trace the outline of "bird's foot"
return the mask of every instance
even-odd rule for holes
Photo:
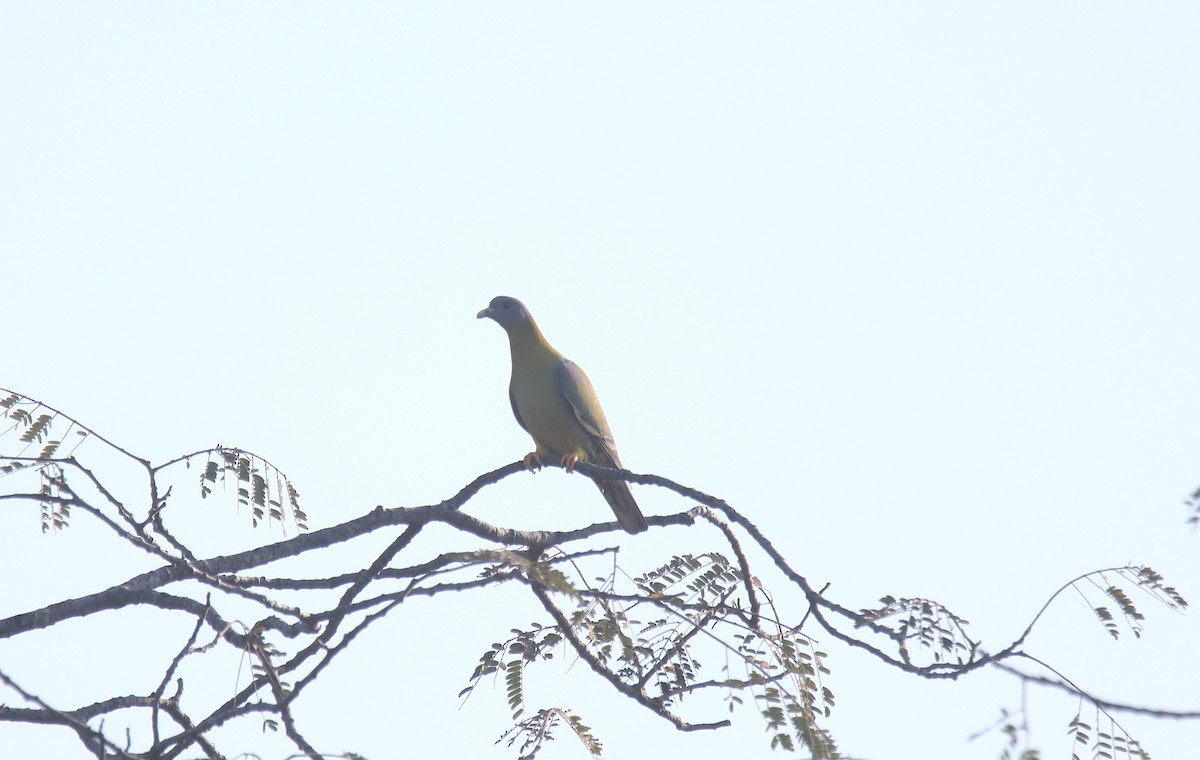
[[[531,452],[524,457],[523,461],[526,469],[531,471],[542,468],[542,464],[540,458],[536,452]]]
[[[578,455],[570,454],[562,457],[561,463],[562,465],[568,473],[573,472],[575,466],[579,459]]]

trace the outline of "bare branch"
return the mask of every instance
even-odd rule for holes
[[[577,463],[579,473],[664,488],[695,504],[678,513],[648,518],[654,529],[710,522],[723,537],[722,551],[676,557],[660,569],[638,577],[617,565],[617,547],[590,548],[622,533],[614,521],[563,531],[517,530],[483,521],[465,509],[480,491],[524,470],[520,460],[484,473],[439,503],[412,507],[380,507],[346,522],[229,555],[201,558],[165,523],[171,492],[159,495],[158,472],[197,456],[252,457],[250,469],[275,466],[259,456],[224,447],[205,449],[154,466],[96,436],[147,471],[146,503],[117,499],[98,474],[75,459],[8,458],[35,466],[54,464],[82,475],[101,497],[80,498],[58,474],[38,493],[0,494],[0,499],[82,510],[132,545],[159,559],[163,565],[112,587],[0,619],[0,638],[32,633],[64,621],[139,604],[193,616],[192,633],[165,666],[150,695],[117,697],[73,710],[54,709],[0,673],[0,679],[34,707],[0,707],[0,720],[66,726],[105,757],[175,759],[196,748],[212,760],[224,760],[211,735],[214,729],[254,714],[273,726],[277,715],[287,738],[305,758],[323,757],[307,740],[292,708],[366,629],[399,610],[410,597],[480,591],[516,580],[526,585],[553,622],[516,635],[476,671],[476,679],[510,654],[519,669],[566,645],[617,693],[686,732],[727,727],[730,721],[692,722],[681,713],[679,696],[711,689],[749,692],[762,701],[770,733],[785,725],[817,755],[833,745],[814,723],[833,704],[815,639],[799,632],[809,619],[832,638],[905,672],[927,679],[955,679],[990,665],[1031,683],[1081,696],[1103,708],[1176,719],[1200,719],[1200,713],[1142,708],[1095,699],[1053,670],[1058,679],[1021,672],[1008,663],[1017,656],[1044,665],[1021,649],[1048,607],[1063,591],[1095,574],[1081,575],[1055,592],[1010,645],[990,655],[966,635],[965,621],[929,600],[903,600],[879,610],[853,611],[811,585],[754,523],[724,501],[662,477]],[[257,661],[251,680],[204,715],[181,708],[183,660],[212,648],[227,646],[252,655]],[[355,562],[324,578],[285,578],[272,574],[270,565],[382,532],[392,540],[365,567]],[[134,756],[87,723],[118,709],[148,716],[149,751]],[[915,638],[895,616],[916,606],[925,612],[923,635],[943,635],[959,661],[919,665],[909,660],[906,644]],[[742,660],[747,677],[698,680],[690,650],[702,646]],[[799,621],[753,573],[765,556],[807,603]],[[459,550],[422,557],[416,537],[432,523],[443,523],[468,544]],[[1187,604],[1151,570],[1137,577],[1127,568],[1111,568],[1176,610]],[[1105,581],[1099,590],[1118,602],[1136,634],[1142,617],[1127,598]],[[611,555],[611,571],[594,584],[586,580],[587,557]],[[17,420],[35,435],[50,427],[49,418],[33,423],[24,410]],[[578,734],[582,723],[555,707],[540,714],[567,720]],[[572,614],[556,603],[555,591],[568,595],[580,605]],[[253,611],[245,624],[227,614],[248,604]],[[548,732],[550,724],[529,718],[528,730]],[[211,644],[196,646],[201,629],[214,631]],[[635,621],[649,611],[655,619],[648,623]]]

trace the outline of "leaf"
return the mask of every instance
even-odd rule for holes
[[[48,414],[41,414],[27,429],[24,434],[20,437],[19,441],[29,443],[35,441],[41,443],[46,432],[53,418]]]

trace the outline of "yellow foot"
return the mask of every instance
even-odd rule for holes
[[[561,462],[567,473],[572,472],[576,464],[579,460],[579,456],[572,454],[563,456]]]
[[[524,465],[527,470],[533,470],[540,469],[542,465],[540,458],[536,452],[531,452],[524,457]]]

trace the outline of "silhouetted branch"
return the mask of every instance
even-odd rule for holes
[[[212,731],[251,714],[273,723],[276,716],[294,747],[309,759],[323,756],[306,740],[292,708],[361,634],[415,598],[484,591],[516,580],[530,588],[552,623],[525,631],[486,653],[472,680],[505,670],[507,677],[566,643],[615,692],[684,731],[722,728],[729,720],[693,723],[672,703],[682,695],[708,689],[746,690],[764,702],[761,712],[776,738],[789,730],[817,754],[835,754],[831,740],[814,723],[833,698],[820,688],[823,654],[799,631],[810,620],[831,638],[867,653],[884,664],[926,679],[957,679],[984,667],[995,667],[1024,681],[1076,694],[1101,708],[1185,720],[1200,714],[1136,707],[1094,698],[1055,671],[1058,680],[1016,670],[1008,661],[1019,657],[1044,665],[1021,648],[1052,601],[1093,574],[1063,584],[1011,644],[988,654],[966,635],[965,622],[932,601],[888,598],[879,610],[852,611],[828,595],[828,583],[818,592],[752,521],[724,501],[657,475],[611,470],[580,462],[574,468],[582,474],[660,487],[694,503],[687,510],[647,518],[652,529],[693,526],[700,519],[716,527],[728,551],[674,557],[663,567],[631,581],[617,567],[618,546],[593,548],[586,541],[598,539],[630,541],[614,521],[564,531],[517,530],[487,522],[469,513],[470,501],[484,489],[525,471],[521,460],[484,473],[435,505],[383,507],[335,525],[239,552],[202,559],[168,526],[171,489],[160,495],[159,474],[184,461],[206,457],[202,486],[234,477],[249,490],[246,471],[259,464],[278,474],[276,466],[258,456],[232,447],[202,449],[155,466],[89,431],[86,432],[147,472],[147,493],[137,500],[122,499],[76,457],[24,457],[25,440],[7,472],[60,467],[77,484],[81,476],[96,494],[80,495],[58,469],[46,470],[42,489],[0,494],[0,502],[30,502],[55,515],[76,508],[163,565],[105,589],[0,618],[0,638],[27,636],[64,622],[131,607],[151,607],[193,618],[191,634],[165,666],[149,696],[121,696],[69,710],[52,707],[0,672],[0,681],[34,707],[0,707],[0,721],[66,726],[99,757],[173,760],[196,748],[208,758],[223,758],[212,738]],[[250,680],[216,706],[182,708],[184,661],[225,645],[252,656],[258,663]],[[373,550],[366,566],[352,561],[326,577],[278,577],[272,565],[377,534],[391,538],[384,551]],[[145,752],[124,750],[88,722],[118,710],[145,711],[148,727]],[[691,649],[703,642],[742,662],[748,677],[698,680]],[[807,603],[798,622],[753,573],[765,557]],[[428,525],[441,522],[468,543],[432,557],[422,556],[416,538]],[[961,658],[924,664],[911,662],[907,645],[918,636],[945,638]],[[1109,568],[1170,606],[1182,607],[1182,599],[1149,569]],[[9,431],[44,435],[61,413],[30,400]],[[595,586],[586,577],[582,560],[599,555],[612,556],[612,574]],[[1103,587],[1137,633],[1139,616],[1130,599]],[[629,613],[651,611],[661,619],[636,623]],[[907,628],[918,606],[927,627]],[[551,594],[579,605],[572,613],[563,609]],[[212,643],[196,645],[202,629],[213,631]],[[33,412],[44,409],[56,417],[34,420]],[[895,628],[880,621],[901,617]]]
[[[590,667],[617,691],[672,723],[680,730],[687,731],[713,729],[731,725],[728,720],[708,723],[690,724],[664,708],[661,704],[647,695],[639,688],[625,683],[595,658],[579,638],[575,635],[573,627],[563,614],[550,599],[547,589],[537,581],[530,581],[529,585],[530,589],[553,619],[577,653]]]

